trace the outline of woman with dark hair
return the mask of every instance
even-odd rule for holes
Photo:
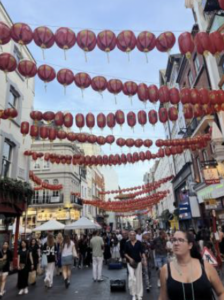
[[[29,272],[32,273],[33,277],[32,285],[35,285],[36,283],[36,279],[37,267],[39,262],[40,256],[40,249],[38,245],[37,240],[34,238],[33,237],[30,241],[30,250],[29,248],[30,254],[30,265]],[[31,263],[32,260],[33,266]]]
[[[224,300],[224,288],[220,279],[215,269],[208,263],[203,261],[196,243],[192,234],[187,232],[178,231],[174,234],[173,241],[173,252],[175,256],[175,259],[162,267],[160,276],[161,282],[161,288],[159,300],[190,300],[188,299],[197,300],[214,300],[213,289],[219,300]]]
[[[30,258],[29,255],[28,242],[24,240],[22,242],[21,240],[20,248],[18,252],[18,283],[19,295],[26,294],[28,294],[28,284],[29,266],[29,262]],[[32,261],[31,264],[32,266]]]
[[[12,262],[12,253],[9,249],[9,243],[5,241],[0,252],[0,259],[1,263],[0,274],[0,299],[5,293],[5,288],[6,282],[10,269]]]
[[[43,253],[46,254],[47,260],[47,264],[45,277],[44,281],[45,285],[47,288],[51,288],[53,285],[53,280],[55,268],[55,265],[57,261],[57,247],[55,243],[54,236],[51,234],[49,234],[47,238],[47,242],[44,245],[43,249]]]

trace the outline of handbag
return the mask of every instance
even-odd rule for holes
[[[42,254],[41,262],[41,266],[42,268],[46,268],[48,264],[47,255],[46,254]]]
[[[26,265],[22,263],[19,264],[20,270],[23,270],[24,269]]]
[[[125,292],[126,290],[126,281],[124,280],[111,280],[110,283],[110,291],[113,292]]]
[[[74,245],[72,249],[72,252],[73,258],[78,258],[78,256],[75,245]]]
[[[138,267],[138,262],[134,261],[131,263],[132,262],[129,263],[132,268],[135,269]]]
[[[40,264],[38,264],[37,269],[37,275],[42,275],[44,271]]]
[[[29,272],[28,282],[29,284],[30,285],[34,284],[36,281],[36,271],[33,271]]]
[[[2,271],[5,266],[7,262],[7,260],[5,259],[1,259],[0,262],[0,271]]]

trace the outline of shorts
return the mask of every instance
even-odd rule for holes
[[[155,264],[158,269],[161,269],[163,266],[164,265],[167,263],[167,256],[160,255],[156,255],[155,258]]]
[[[67,256],[62,256],[61,260],[61,264],[62,266],[66,266],[73,265],[74,261],[73,255],[69,255]]]

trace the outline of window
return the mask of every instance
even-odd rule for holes
[[[193,85],[193,76],[191,70],[188,72],[188,78],[190,87],[194,86]]]
[[[203,160],[206,161],[208,160],[208,155],[206,150],[202,150]]]
[[[9,175],[10,168],[12,155],[12,150],[13,146],[10,142],[9,140],[5,139],[5,141],[3,147],[2,165],[2,177],[8,177]]]
[[[15,44],[14,49],[13,53],[14,51],[14,56],[17,61],[17,65],[20,61],[21,60],[23,59],[23,56],[21,52],[17,46]]]
[[[36,160],[34,164],[34,169],[40,169],[40,162],[39,164]]]
[[[9,100],[8,102],[9,106],[13,108],[18,109],[18,103],[20,96],[18,92],[17,92],[13,86],[10,86],[9,96]]]
[[[200,70],[200,62],[198,56],[196,55],[194,59],[194,64],[197,75],[198,74]]]
[[[59,191],[53,191],[53,197],[59,197]],[[53,185],[58,185],[59,183],[60,182],[56,179],[53,180]]]
[[[49,169],[50,167],[50,161],[45,161],[44,159],[43,168],[45,169]]]
[[[43,205],[45,203],[49,203],[49,191],[47,190],[43,190]],[[49,183],[49,181],[48,180],[44,180],[45,183]]]
[[[197,167],[198,175],[198,179],[201,181],[199,182],[203,182],[203,180],[201,172],[201,166],[200,162],[199,157],[196,158]]]

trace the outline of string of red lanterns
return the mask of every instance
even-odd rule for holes
[[[38,185],[38,187],[34,187],[34,190],[38,191],[39,190],[45,189],[53,191],[58,191],[63,189],[63,185],[61,184],[56,185],[52,185],[42,180],[37,176],[35,175],[33,171],[30,171],[29,173],[29,177],[34,183]]]
[[[151,209],[148,209],[140,212],[139,211],[134,213],[121,214],[119,213],[115,215],[118,217],[125,218],[129,217],[133,217],[143,215],[147,215],[150,211],[151,213]]]
[[[7,120],[11,120],[17,117],[18,115],[18,111],[14,108],[8,108],[4,110],[0,110],[0,119]]]

